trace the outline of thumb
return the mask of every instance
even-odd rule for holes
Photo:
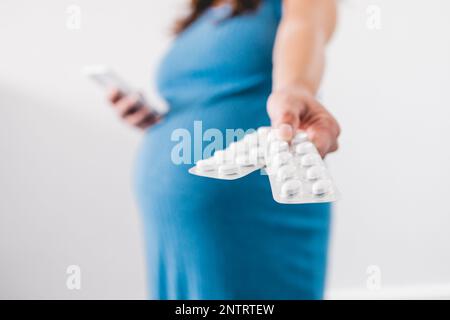
[[[289,123],[281,123],[275,127],[277,131],[276,130],[278,138],[283,139],[281,140],[289,141],[293,138],[295,130],[293,125]]]
[[[292,139],[300,125],[300,111],[297,107],[290,103],[287,103],[281,99],[274,98],[268,100],[268,112],[271,122],[272,128],[277,129],[277,134],[280,139],[288,141]]]

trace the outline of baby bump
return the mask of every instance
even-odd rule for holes
[[[231,298],[254,297],[259,292],[285,298],[300,298],[299,293],[311,297],[322,292],[328,234],[330,208],[328,204],[304,205],[280,205],[273,200],[267,176],[257,171],[248,176],[233,181],[210,179],[189,174],[188,170],[193,164],[179,163],[179,159],[173,157],[173,148],[180,142],[171,140],[172,133],[178,128],[187,128],[196,117],[191,117],[186,122],[174,118],[165,124],[158,125],[146,134],[137,157],[135,177],[137,198],[143,217],[148,254],[152,261],[158,260],[161,265],[170,265],[189,282],[189,278],[194,275],[208,274],[207,280],[199,279],[197,285],[212,286],[210,292],[219,292],[217,288],[225,288],[220,297]],[[229,283],[233,283],[233,288],[226,289]]]

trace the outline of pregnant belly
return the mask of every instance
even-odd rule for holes
[[[149,262],[169,265],[181,275],[208,274],[207,279],[217,288],[224,279],[238,279],[238,288],[233,288],[232,292],[267,292],[273,288],[280,288],[283,297],[298,296],[298,292],[306,292],[312,288],[306,288],[301,282],[292,280],[303,276],[315,286],[320,287],[325,261],[329,215],[329,204],[307,205],[280,205],[273,200],[268,179],[257,171],[238,180],[228,181],[204,178],[189,174],[188,169],[193,165],[188,163],[176,164],[172,158],[172,149],[178,143],[171,140],[173,132],[178,129],[184,129],[191,134],[193,149],[194,121],[201,121],[203,132],[214,127],[222,132],[227,128],[254,128],[268,124],[264,104],[232,105],[229,109],[216,107],[193,109],[171,115],[146,133],[137,157],[135,172],[136,194],[143,220]],[[272,279],[272,282],[250,281],[256,270],[259,274],[258,279]],[[215,283],[211,271],[217,272],[217,278]]]
[[[231,233],[237,232],[244,234],[248,226],[256,223],[269,213],[273,211],[275,203],[272,198],[268,178],[257,171],[250,175],[240,179],[231,181],[212,179],[192,175],[187,172],[192,164],[176,164],[172,161],[170,144],[166,140],[169,133],[162,130],[155,130],[154,135],[150,131],[145,139],[138,155],[135,174],[135,189],[140,210],[143,216],[145,226],[148,231],[146,235],[150,241],[161,241],[168,244],[176,243],[177,247],[186,241],[198,243],[197,247],[205,243],[213,241],[218,237],[224,238]]]
[[[161,203],[173,202],[180,207],[190,203],[189,208],[200,210],[206,208],[213,210],[220,203],[222,208],[233,211],[248,210],[250,204],[252,208],[266,209],[275,208],[276,204],[273,200],[267,175],[263,176],[257,171],[246,177],[237,180],[229,181],[205,178],[192,175],[188,173],[188,169],[192,167],[197,159],[202,157],[202,149],[211,143],[205,134],[208,130],[213,129],[221,133],[223,140],[227,140],[225,130],[230,129],[240,129],[244,130],[270,124],[264,105],[265,97],[253,97],[252,99],[228,100],[218,104],[192,108],[170,114],[167,118],[148,130],[145,134],[136,159],[135,174],[135,189],[140,203],[153,207],[153,211],[158,211]],[[298,206],[283,206],[285,211],[298,211]],[[180,143],[184,145],[183,152],[179,152]],[[177,132],[184,132],[184,135],[173,134]]]
[[[169,192],[168,186],[175,188],[191,183],[191,177],[186,175],[187,169],[194,165],[196,161],[205,157],[209,157],[214,150],[223,148],[229,143],[241,136],[249,129],[256,129],[261,126],[270,125],[265,106],[266,97],[262,95],[247,95],[202,106],[193,106],[183,108],[177,107],[164,119],[146,132],[137,157],[136,178],[140,184],[147,184],[149,188],[164,186],[165,190]]]

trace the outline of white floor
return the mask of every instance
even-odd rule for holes
[[[360,300],[387,299],[387,300],[394,299],[450,299],[450,283],[445,283],[443,284],[415,285],[393,286],[388,286],[382,287],[378,290],[372,290],[361,288],[354,288],[334,290],[330,290],[326,295],[326,299],[331,300],[360,299]]]

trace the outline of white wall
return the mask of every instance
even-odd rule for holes
[[[170,23],[181,7],[182,0],[113,2],[104,0],[86,1],[21,1],[3,0],[0,4],[0,278],[0,298],[145,298],[145,278],[142,239],[139,220],[130,188],[130,172],[140,134],[121,125],[110,111],[101,93],[79,73],[84,64],[99,63],[110,64],[135,85],[149,92],[152,84],[151,74],[160,56],[168,44]],[[343,130],[340,153],[330,157],[328,162],[343,194],[334,216],[328,286],[331,293],[359,287],[365,290],[368,265],[380,266],[382,286],[421,285],[450,283],[450,206],[447,201],[450,153],[447,139],[450,135],[450,79],[449,2],[444,0],[348,0],[342,2],[339,30],[330,48],[328,68],[324,83],[324,101],[340,120]],[[68,291],[65,285],[65,269],[72,263],[82,267],[82,291]],[[66,27],[66,8],[71,4],[79,5],[82,11],[81,30],[71,30]],[[381,8],[381,30],[372,30],[366,27],[366,8],[371,3]]]

